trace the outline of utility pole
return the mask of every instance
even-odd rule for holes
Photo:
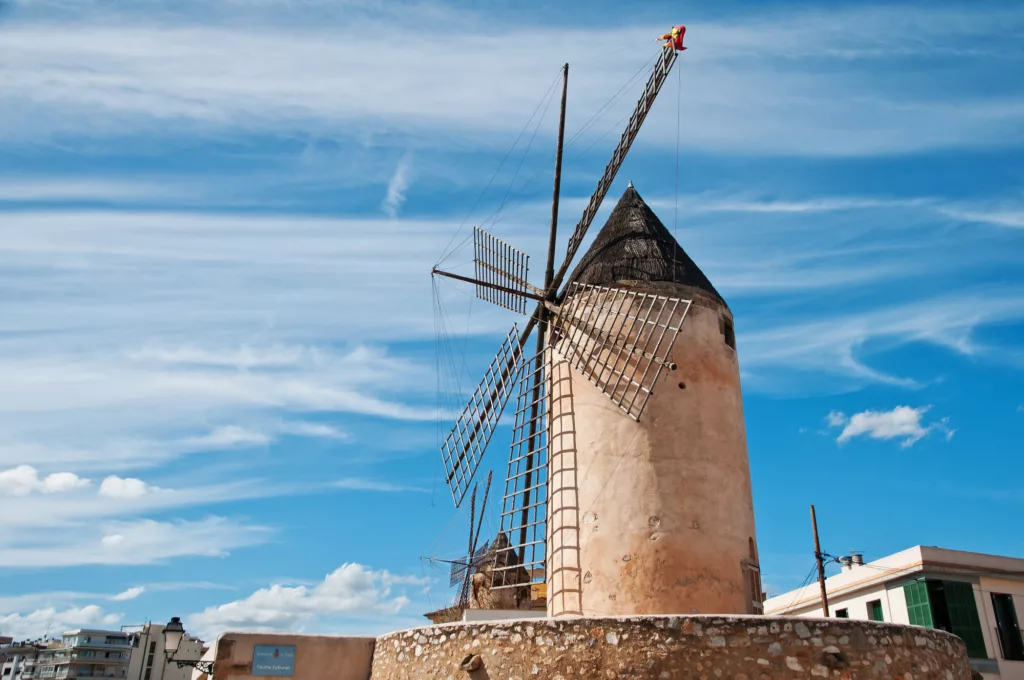
[[[814,505],[812,503],[810,510],[814,540],[815,555],[817,564],[818,578],[820,589],[821,601],[824,617],[829,617],[828,603],[823,561],[823,557],[821,553]]]

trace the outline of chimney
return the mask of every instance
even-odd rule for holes
[[[850,571],[852,568],[852,558],[848,556],[840,556],[839,560],[841,564],[841,570],[844,572]]]
[[[851,552],[851,556],[852,564],[856,566],[860,566],[864,564],[863,554],[858,552]]]

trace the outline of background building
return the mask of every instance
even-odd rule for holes
[[[829,613],[832,617],[884,621],[942,629],[960,636],[965,641],[972,668],[987,678],[1024,680],[1024,646],[1017,611],[1024,608],[1024,559],[974,553],[917,545],[909,549],[866,564],[858,553],[841,559],[842,572],[826,579]],[[770,598],[763,604],[767,615],[823,616],[817,582],[802,588]]]
[[[0,638],[0,680],[30,680],[34,675],[37,656],[45,646],[31,643],[13,643],[11,638]]]
[[[126,678],[131,648],[131,643],[128,633],[95,629],[80,629],[65,632],[59,645],[46,647],[39,652],[33,677],[45,680],[52,678]]]
[[[178,668],[176,663],[167,659],[164,644],[163,625],[148,623],[139,627],[131,632],[132,650],[127,676],[128,680],[190,680],[193,671],[191,667]],[[183,638],[177,651],[172,650],[175,660],[199,660],[203,653],[203,641],[186,634]]]
[[[193,671],[191,667],[178,668],[174,660],[168,660],[164,645],[163,624],[145,624],[130,630],[113,631],[94,629],[82,629],[65,632],[60,641],[30,642],[4,645],[0,639],[0,680],[62,680],[74,678],[113,678],[119,680],[190,680]],[[175,660],[199,660],[203,653],[203,641],[185,634],[174,656]]]

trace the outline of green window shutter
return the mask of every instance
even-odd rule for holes
[[[873,621],[884,621],[882,605],[880,600],[876,600],[868,603],[868,611],[869,619]]]
[[[930,628],[934,627],[928,595],[926,582],[922,579],[904,585],[904,590],[910,624]]]
[[[944,581],[944,585],[952,632],[963,639],[967,648],[968,656],[972,658],[987,658],[987,654],[973,590],[970,583],[950,581]]]

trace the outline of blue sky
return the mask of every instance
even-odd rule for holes
[[[81,625],[117,626],[182,616],[189,630],[209,636],[227,628],[373,633],[413,624],[448,597],[445,577],[420,556],[455,557],[464,543],[466,512],[455,512],[440,475],[438,414],[485,368],[514,315],[473,301],[456,283],[437,284],[461,364],[438,380],[432,265],[477,222],[543,261],[557,102],[526,133],[474,210],[489,179],[569,61],[569,136],[592,122],[566,151],[560,251],[600,174],[668,25],[686,22],[688,44],[611,192],[599,223],[630,179],[730,303],[735,316],[764,581],[771,593],[797,586],[812,564],[807,505],[816,503],[824,550],[880,556],[918,543],[1019,556],[1024,396],[1024,10],[1013,4],[899,4],[733,3],[713,9],[665,3],[559,3],[556,9],[511,10],[506,3],[456,4],[249,0],[227,3],[9,1],[0,15],[0,604],[0,633],[29,637]],[[464,272],[472,255],[463,246],[446,262]],[[504,433],[487,457],[501,471]]]

